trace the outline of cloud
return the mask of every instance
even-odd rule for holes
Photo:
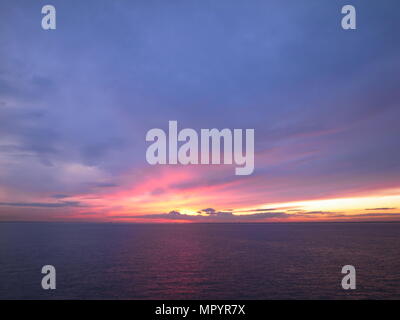
[[[245,210],[239,210],[235,212],[262,212],[279,211],[283,210],[290,211],[300,211],[298,206],[285,206],[287,207],[271,208],[261,208]]]
[[[373,211],[378,210],[393,210],[397,208],[369,208],[364,210],[375,210]]]
[[[96,187],[101,188],[110,188],[117,187],[118,185],[114,183],[100,183],[96,184]]]
[[[213,208],[205,208],[207,209],[203,209],[199,211],[199,213],[203,213],[211,215],[212,214],[217,214],[217,211]]]
[[[323,211],[302,211],[301,214],[308,215],[328,215],[342,213],[340,212]]]
[[[79,202],[75,201],[64,201],[60,202],[56,202],[54,203],[48,202],[0,202],[0,206],[19,207],[31,207],[50,208],[71,207],[80,207],[84,206]]]
[[[368,213],[356,214],[348,215],[342,214],[334,215],[331,217],[336,218],[340,218],[344,217],[348,218],[367,217],[373,217],[377,218],[382,217],[400,217],[400,213],[387,213],[381,212],[383,213]]]
[[[66,194],[55,194],[50,197],[57,199],[62,199],[67,198],[70,196]]]
[[[225,211],[216,211],[214,210],[212,214],[204,215],[201,214],[197,215],[193,215],[183,214],[178,211],[173,210],[168,213],[160,214],[155,214],[132,216],[113,216],[113,218],[120,219],[139,219],[162,220],[173,220],[205,222],[239,222],[260,221],[264,221],[269,219],[280,218],[287,218],[291,216],[283,212],[267,212],[242,215],[236,215],[231,212]]]
[[[180,212],[176,211],[170,211],[168,214],[168,215],[173,216],[179,216],[180,214]]]

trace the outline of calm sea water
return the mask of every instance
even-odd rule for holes
[[[0,223],[0,298],[5,299],[385,299],[400,299],[400,223],[346,223],[284,224],[157,224],[153,225],[125,224],[30,223]],[[357,290],[345,292],[341,287],[341,267],[348,264],[355,265],[357,272]],[[55,265],[57,272],[57,290],[44,291],[41,287],[41,267],[47,264]]]

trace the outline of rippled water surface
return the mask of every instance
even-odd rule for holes
[[[0,298],[5,299],[211,299],[392,299],[400,299],[400,223],[346,223],[278,224],[90,224],[65,223],[0,223]],[[348,264],[355,265],[357,272],[357,290],[345,292],[341,287],[341,267]],[[55,265],[57,272],[57,289],[50,291],[41,290],[41,267],[47,264]]]

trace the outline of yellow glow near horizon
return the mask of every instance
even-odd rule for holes
[[[337,212],[350,213],[355,211],[359,212],[368,209],[373,209],[386,208],[384,212],[389,212],[400,208],[400,195],[390,195],[386,196],[355,197],[347,198],[340,198],[332,199],[314,200],[300,201],[281,203],[270,203],[258,206],[257,209],[261,208],[270,209],[275,208],[278,212],[282,207],[281,211],[287,211],[288,207],[298,208],[299,210],[312,211],[324,211]],[[255,206],[250,208],[243,209],[247,211],[256,210]],[[387,208],[394,208],[388,211]]]
[[[192,215],[198,215],[198,212],[194,210],[190,209],[177,209],[177,212],[178,210],[181,214]]]

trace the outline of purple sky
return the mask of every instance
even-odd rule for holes
[[[106,217],[152,213],[159,214],[184,208],[199,210],[210,207],[223,212],[270,203],[388,194],[393,195],[400,182],[399,118],[400,114],[400,43],[398,39],[400,3],[394,0],[374,1],[350,1],[357,10],[357,31],[341,29],[341,7],[349,1],[294,0],[272,1],[51,1],[57,10],[57,30],[45,31],[41,29],[41,8],[47,1],[2,0],[0,4],[0,220],[49,219],[56,217]],[[169,120],[177,120],[181,128],[255,128],[256,164],[254,175],[248,177],[233,176],[231,168],[152,168],[145,161],[146,133],[151,128],[167,128]],[[164,194],[165,198],[152,209],[151,205]],[[170,195],[183,196],[173,203]]]

